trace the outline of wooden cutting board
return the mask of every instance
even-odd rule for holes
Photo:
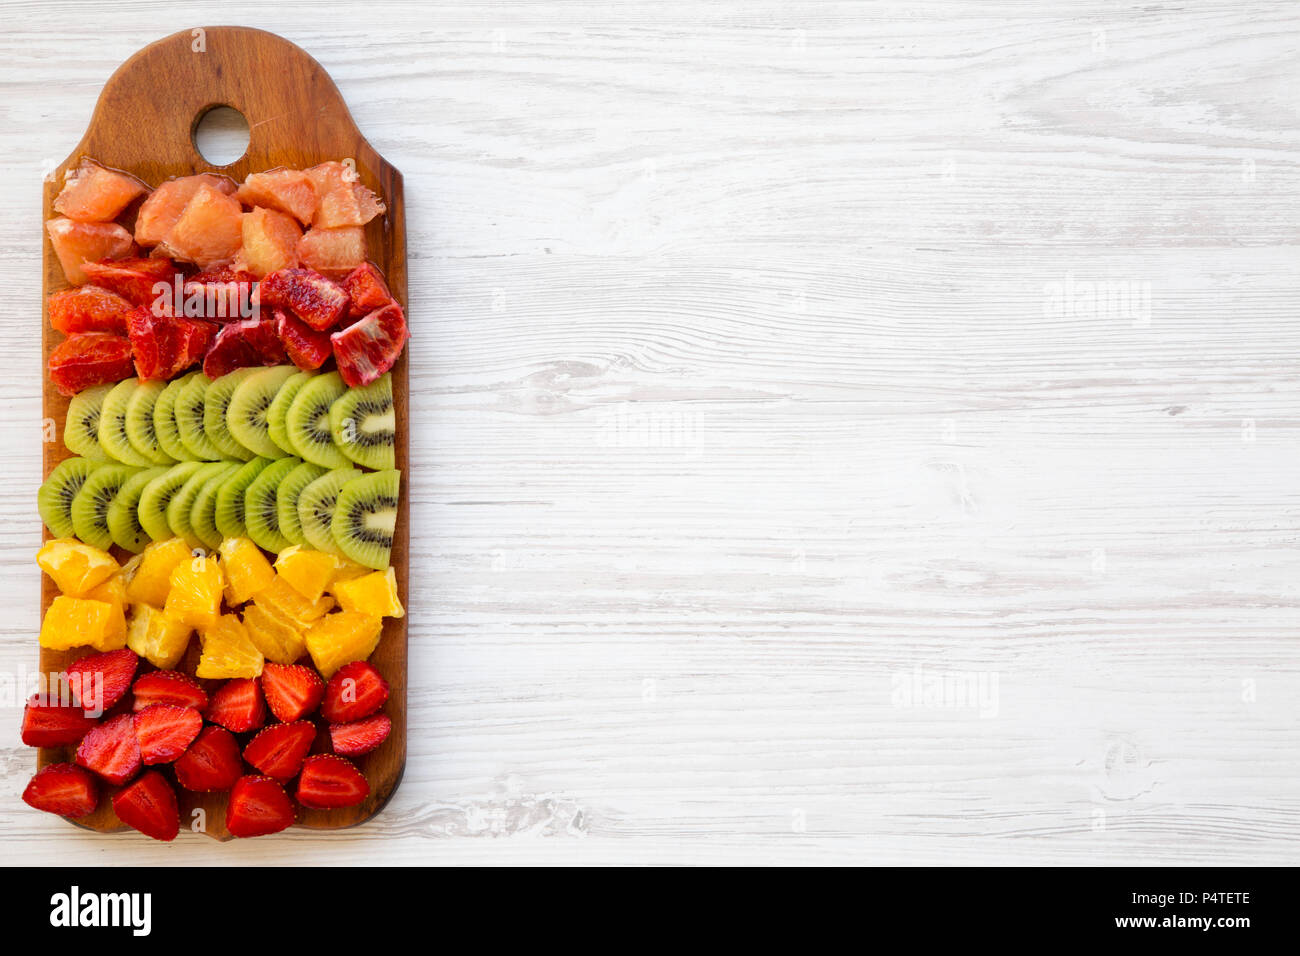
[[[83,140],[44,183],[43,220],[55,217],[53,202],[62,185],[64,172],[85,157],[134,175],[153,187],[170,178],[202,172],[218,172],[241,182],[249,173],[281,167],[306,168],[327,160],[353,161],[361,182],[385,200],[388,213],[369,222],[366,232],[370,259],[382,269],[395,298],[405,308],[408,301],[402,176],[365,141],[328,73],[303,50],[274,34],[246,27],[209,27],[177,33],[139,50],[108,79]],[[385,709],[394,726],[381,748],[356,760],[372,786],[368,800],[355,807],[327,811],[299,810],[298,826],[331,830],[363,823],[383,807],[401,780],[406,753],[406,620],[388,618],[377,650],[370,659],[390,683],[391,695]],[[397,424],[397,466],[402,472],[398,525],[392,556],[405,606],[409,571],[408,361],[405,352],[392,370]],[[193,132],[204,113],[217,106],[230,106],[244,115],[251,131],[246,155],[226,167],[205,162],[194,145]],[[230,839],[225,826],[226,794],[195,794],[178,787],[182,830],[202,828],[210,837]],[[42,368],[44,416],[58,434],[44,444],[44,476],[69,454],[61,440],[68,402],[53,386]],[[67,285],[62,269],[42,229],[45,297]],[[76,823],[101,832],[125,828],[112,812],[108,788],[98,811]],[[89,649],[64,652],[41,650],[40,665],[43,674],[59,673]],[[64,336],[51,329],[46,310],[42,322],[43,362]],[[76,748],[41,748],[38,765],[72,759]],[[48,576],[42,576],[42,616],[57,592]],[[192,673],[198,657],[197,635],[181,668]],[[314,752],[329,752],[323,732]]]

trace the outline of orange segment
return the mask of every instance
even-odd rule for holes
[[[405,613],[398,594],[395,569],[390,567],[384,571],[378,571],[334,584],[332,592],[343,610],[360,612],[375,616],[401,618]]]
[[[135,228],[135,239],[142,246],[154,246],[166,239],[200,186],[207,185],[225,194],[232,194],[235,190],[235,184],[225,177],[209,173],[170,180],[161,184],[142,204],[138,213]]]
[[[281,575],[277,574],[273,583],[259,593],[254,600],[255,604],[291,623],[303,629],[317,620],[335,605],[332,597],[324,596],[315,601],[309,601]]]
[[[261,674],[264,664],[263,655],[253,643],[243,623],[233,614],[219,616],[210,628],[200,630],[203,651],[195,673],[198,678],[252,678]]]
[[[175,668],[185,654],[193,629],[166,612],[147,604],[141,604],[134,607],[127,629],[126,645],[137,654],[145,658],[156,667],[165,670]]]
[[[382,618],[352,611],[341,611],[326,616],[311,627],[306,634],[306,646],[318,671],[326,680],[345,664],[368,658],[378,644],[382,630]]]
[[[221,543],[220,552],[227,583],[226,594],[227,602],[233,605],[243,604],[274,582],[276,574],[262,551],[252,540],[245,538],[228,538]]]
[[[276,270],[297,266],[299,260],[298,247],[302,232],[296,221],[290,215],[264,208],[258,207],[242,216],[242,245],[239,262],[243,269],[259,279]]]
[[[62,594],[72,597],[82,597],[121,570],[116,560],[106,552],[73,538],[61,538],[47,541],[37,553],[36,559],[39,567],[52,578]]]
[[[105,636],[112,630],[114,610],[108,603],[84,598],[75,598],[61,595],[54,598],[43,620],[38,643],[45,648],[63,650],[85,645],[95,646],[104,642]]]
[[[250,638],[266,659],[278,664],[292,664],[302,656],[305,650],[305,641],[302,629],[290,621],[253,603],[244,609],[243,619]]]
[[[337,277],[350,272],[366,260],[366,242],[363,228],[354,226],[332,228],[314,227],[305,234],[297,245],[297,255],[303,266],[332,277]]]
[[[47,220],[46,230],[68,281],[73,285],[83,285],[88,279],[81,266],[88,262],[97,262],[104,259],[119,259],[129,254],[133,248],[132,235],[116,223],[83,223],[64,218]]]
[[[314,603],[320,600],[325,591],[335,581],[338,574],[343,568],[344,559],[325,552],[315,551],[297,544],[280,552],[275,563],[275,570],[309,602]]]
[[[124,647],[126,643],[126,599],[125,586],[122,575],[118,574],[111,577],[86,595],[88,599],[103,602],[111,608],[107,630],[92,641],[90,645],[101,651],[115,650]]]
[[[206,183],[201,183],[163,242],[166,251],[174,258],[196,263],[203,269],[230,262],[242,245],[242,211],[239,201]]]
[[[223,575],[216,559],[212,557],[194,557],[177,565],[170,577],[170,589],[164,607],[174,618],[195,628],[202,629],[212,627],[216,621],[220,610],[223,586]]]
[[[192,558],[191,547],[180,537],[149,543],[139,557],[134,572],[129,574],[126,589],[127,598],[132,604],[145,603],[160,609],[166,603],[172,574],[178,565]]]
[[[317,192],[311,179],[303,170],[281,169],[262,173],[250,173],[238,190],[238,197],[245,205],[266,207],[292,216],[305,226],[311,223],[317,206]]]

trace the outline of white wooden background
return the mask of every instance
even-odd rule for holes
[[[192,833],[165,847],[131,835],[92,836],[29,810],[17,798],[32,768],[12,694],[0,714],[0,834],[6,863],[1099,863],[1300,862],[1300,369],[1298,10],[1293,3],[934,2],[378,3],[28,3],[0,8],[0,114],[8,146],[0,218],[3,487],[0,491],[0,669],[18,675],[34,666],[37,621],[40,176],[79,139],[103,80],[136,48],[173,30],[214,22],[261,25],[300,43],[333,73],[365,134],[406,175],[414,326],[411,746],[405,780],[387,811],[360,830],[219,845]],[[906,706],[897,683],[950,674],[997,681],[996,708]],[[1087,282],[1136,298],[1090,297]]]

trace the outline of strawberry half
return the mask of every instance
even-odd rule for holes
[[[387,738],[391,731],[391,720],[385,714],[376,714],[359,721],[341,724],[330,724],[329,731],[332,748],[335,753],[347,756],[358,756],[374,750]]]
[[[181,707],[169,704],[153,704],[134,714],[135,731],[142,761],[146,765],[174,762],[183,754],[200,732],[204,723],[199,711],[191,707]]]
[[[68,703],[62,703],[43,694],[36,694],[27,702],[24,712],[21,735],[22,742],[28,746],[41,747],[64,746],[78,743],[99,722],[94,718],[88,717],[81,708]]]
[[[77,764],[96,773],[114,785],[124,784],[140,771],[142,762],[132,714],[122,714],[97,726],[86,734],[78,748],[75,759]]]
[[[298,721],[292,723],[271,725],[258,733],[246,746],[243,753],[244,760],[266,775],[279,780],[288,780],[297,774],[315,739],[316,727],[310,721]]]
[[[308,269],[290,268],[273,271],[265,276],[259,284],[254,297],[260,308],[277,307],[289,310],[311,328],[320,331],[333,327],[344,317],[349,305],[349,297],[342,287],[320,274]]]
[[[307,808],[326,809],[351,806],[361,803],[369,795],[370,789],[365,777],[350,761],[335,755],[318,755],[307,758],[303,765],[296,792],[297,801]]]
[[[84,816],[94,811],[98,802],[98,785],[93,775],[82,768],[69,763],[54,763],[43,768],[34,775],[22,794],[23,801],[36,809],[73,818]]]
[[[66,671],[68,685],[75,703],[93,716],[109,710],[118,703],[130,688],[139,660],[138,656],[127,647],[113,651],[91,654],[71,664]]]
[[[236,837],[246,838],[275,833],[285,829],[294,822],[294,808],[282,785],[271,777],[257,776],[243,776],[233,785],[227,805],[226,825],[229,832]]]
[[[133,709],[139,711],[154,704],[169,704],[182,707],[192,707],[201,711],[209,705],[208,695],[195,679],[181,672],[173,670],[159,670],[145,674],[138,678],[132,687]]]
[[[342,666],[333,676],[327,685],[321,708],[321,715],[330,723],[349,723],[368,716],[378,710],[388,698],[389,686],[373,665],[362,660]]]
[[[325,684],[318,674],[311,668],[301,665],[285,665],[267,662],[261,675],[262,689],[267,703],[274,716],[283,723],[290,723],[298,720],[315,710],[324,695]]]
[[[254,678],[238,678],[229,680],[213,693],[205,714],[207,720],[236,733],[247,732],[261,727],[266,721],[266,709],[258,680]]]
[[[121,821],[150,837],[165,842],[173,840],[178,835],[180,818],[175,791],[159,771],[149,770],[129,786],[112,797],[113,810]]]
[[[238,742],[230,730],[217,726],[209,726],[204,728],[186,751],[174,764],[175,775],[181,786],[188,790],[199,792],[228,791],[240,777],[243,770]]]

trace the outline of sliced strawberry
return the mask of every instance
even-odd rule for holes
[[[82,265],[82,269],[89,281],[118,295],[137,306],[150,306],[162,295],[170,296],[177,269],[171,261],[164,257],[108,259]],[[160,282],[167,286],[166,291],[156,288]]]
[[[195,708],[201,711],[207,707],[210,698],[196,679],[174,669],[148,672],[137,679],[132,687],[133,709],[138,712],[151,705],[162,703]]]
[[[159,771],[149,770],[129,786],[112,797],[113,810],[121,821],[150,837],[164,842],[174,840],[179,831],[180,815],[175,791]]]
[[[277,719],[286,724],[301,719],[315,710],[323,697],[325,686],[323,681],[314,669],[301,665],[284,665],[267,662],[261,676],[263,693],[270,709]]]
[[[330,335],[340,374],[346,384],[353,387],[366,385],[378,378],[395,364],[409,337],[406,321],[402,310],[396,303],[390,303],[349,326]]]
[[[317,370],[332,355],[332,344],[329,332],[315,330],[291,314],[277,309],[274,313],[278,335],[288,357],[296,366],[305,371]]]
[[[88,732],[81,742],[76,754],[76,764],[93,771],[114,785],[121,785],[131,779],[141,769],[142,761],[135,731],[133,716],[129,714],[122,714],[99,725]]]
[[[106,332],[121,335],[127,332],[126,317],[133,307],[128,301],[115,293],[96,286],[89,285],[58,291],[48,298],[48,310],[51,327],[68,335],[86,332]]]
[[[139,662],[138,656],[127,647],[117,650],[91,654],[76,661],[67,668],[66,677],[74,702],[92,716],[98,716],[114,707],[130,687]]]
[[[52,350],[48,364],[50,380],[63,395],[71,396],[91,386],[118,382],[133,375],[131,345],[127,337],[105,332],[86,332],[73,335]]]
[[[304,761],[296,792],[297,801],[307,808],[324,809],[352,806],[361,803],[369,794],[370,788],[363,774],[348,760],[339,756],[329,754],[309,757]]]
[[[206,719],[236,733],[241,733],[260,728],[266,721],[266,708],[258,678],[238,678],[229,680],[213,693],[205,715]]]
[[[350,304],[350,314],[360,318],[394,301],[381,272],[373,263],[367,262],[355,268],[343,281],[343,287],[349,296]]]
[[[391,720],[385,714],[376,714],[358,721],[342,724],[330,724],[329,731],[332,747],[335,753],[347,756],[357,756],[373,751],[388,737],[391,730]]]
[[[321,708],[321,717],[332,723],[349,723],[368,716],[378,710],[388,698],[389,686],[373,665],[364,660],[343,665],[328,682]]]
[[[151,705],[135,713],[134,718],[136,734],[142,761],[146,765],[151,765],[174,762],[183,754],[200,732],[203,725],[202,717],[199,711],[193,708],[160,703]]]
[[[229,832],[235,837],[246,838],[274,833],[284,830],[294,822],[295,814],[293,806],[282,785],[272,778],[263,776],[243,776],[233,785],[227,805],[226,825]]]
[[[297,774],[314,740],[316,732],[315,726],[309,721],[297,721],[292,723],[271,725],[259,732],[246,746],[243,753],[244,760],[266,775],[281,780],[288,780]]]
[[[256,317],[224,325],[212,341],[203,362],[203,371],[210,380],[240,368],[277,365],[287,362],[287,356],[278,336],[274,318],[269,315],[265,317]]]
[[[24,744],[35,747],[65,746],[78,743],[97,723],[96,718],[88,717],[80,707],[67,702],[61,702],[53,696],[46,694],[36,694],[27,702],[24,712],[21,735]]]
[[[229,791],[243,771],[238,742],[231,732],[220,726],[209,726],[204,728],[186,751],[174,764],[174,770],[179,784],[188,790],[198,792]]]
[[[311,270],[294,268],[278,270],[267,275],[258,286],[256,299],[262,308],[278,307],[290,310],[311,328],[319,331],[331,328],[343,318],[349,303],[348,295],[338,284]]]
[[[98,785],[94,776],[82,768],[69,763],[53,763],[39,770],[29,782],[22,795],[24,802],[36,809],[73,818],[84,816],[94,811],[98,802]]]

